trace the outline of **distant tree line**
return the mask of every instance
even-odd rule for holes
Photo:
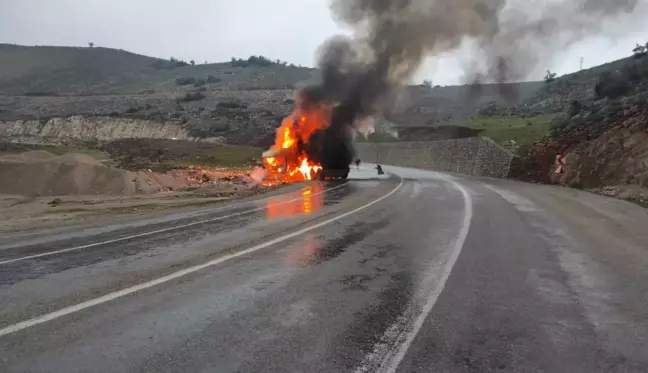
[[[154,68],[159,69],[173,69],[175,68],[188,66],[190,64],[183,60],[178,59],[172,56],[169,60],[159,59],[155,61],[152,65]]]
[[[266,67],[274,65],[286,66],[293,67],[297,67],[293,64],[290,64],[286,61],[282,61],[278,59],[274,60],[274,61],[262,55],[256,56],[252,55],[246,59],[232,57],[230,64],[234,67],[246,67],[250,66],[261,67]]]

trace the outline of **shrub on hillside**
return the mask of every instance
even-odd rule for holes
[[[557,76],[557,74],[555,73],[553,73],[549,70],[548,69],[544,78],[545,83],[549,83],[555,81]]]
[[[182,67],[190,65],[185,61],[177,59],[173,57],[171,57],[169,61],[177,67]]]
[[[606,71],[601,74],[594,89],[596,98],[601,99],[605,98],[614,99],[624,96],[630,91],[631,87],[630,82],[627,75],[621,72],[608,72]]]
[[[231,66],[236,67],[247,67],[248,65],[247,61],[244,60],[239,58],[239,59],[233,57],[230,62]]]
[[[217,104],[217,107],[225,108],[229,109],[246,108],[248,108],[246,104],[234,101],[222,101]]]
[[[221,79],[216,77],[212,75],[208,75],[207,79],[207,83],[217,83],[221,81]]]
[[[191,136],[201,138],[217,136],[231,129],[231,127],[228,122],[221,120],[205,120],[197,123],[193,125],[189,128],[189,132]]]
[[[570,120],[569,115],[562,113],[557,115],[551,120],[550,125],[550,137],[556,137],[562,133],[569,124]]]
[[[151,64],[152,67],[158,69],[175,69],[173,68],[188,66],[188,63],[184,61],[171,57],[170,60],[166,60],[160,59],[157,60]]]
[[[187,85],[191,85],[196,83],[197,81],[195,77],[180,77],[176,79],[175,83],[180,86]]]
[[[179,102],[184,102],[199,101],[205,98],[206,96],[201,92],[187,92],[183,97],[179,98],[178,99]]]
[[[635,48],[633,49],[633,53],[634,57],[639,58],[645,57],[648,51],[648,43],[647,43],[644,45],[637,44]]]
[[[230,62],[231,66],[236,67],[245,67],[252,66],[261,67],[265,67],[273,65],[282,65],[284,66],[288,63],[277,60],[278,62],[273,61],[268,58],[264,56],[254,56],[254,55],[245,60],[233,57]]]
[[[582,105],[580,101],[573,99],[575,100],[571,100],[567,106],[566,111],[567,114],[570,118],[575,116],[579,114],[580,113],[582,109]]]
[[[269,66],[273,64],[273,62],[269,59],[264,56],[250,56],[247,61],[249,65],[254,66]]]

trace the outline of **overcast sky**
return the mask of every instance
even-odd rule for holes
[[[100,46],[119,48],[142,54],[166,58],[173,56],[187,60],[218,62],[229,60],[232,56],[245,57],[253,54],[276,58],[303,65],[314,66],[317,47],[331,35],[342,31],[330,16],[327,0],[70,0],[0,0],[0,43],[12,43],[26,45],[51,45],[84,46],[91,41]],[[601,35],[587,39],[557,56],[553,66],[546,66],[560,75],[577,70],[583,56],[585,68],[627,56],[636,43],[648,41],[648,21],[641,28],[629,32],[621,38],[612,38]],[[470,55],[465,51],[444,56],[427,64],[418,75],[417,80],[430,79],[436,84],[460,84],[462,74],[459,67],[461,59],[469,59]]]

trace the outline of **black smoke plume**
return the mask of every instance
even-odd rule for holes
[[[400,87],[409,83],[425,59],[460,48],[463,43],[469,43],[475,49],[474,60],[465,70],[466,83],[504,83],[523,80],[540,67],[544,69],[556,54],[578,41],[605,30],[617,31],[640,24],[646,14],[646,7],[637,0],[546,0],[542,2],[523,0],[333,0],[331,10],[336,19],[353,30],[352,37],[336,36],[322,46],[319,61],[322,77],[321,84],[304,89],[306,96],[314,100],[326,100],[336,104],[330,128],[314,135],[311,152],[326,165],[350,165],[353,155],[350,133],[355,121],[369,116],[385,114],[392,110]],[[611,22],[621,17],[626,18],[615,25]],[[513,94],[503,90],[501,94]]]

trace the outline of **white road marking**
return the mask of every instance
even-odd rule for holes
[[[473,201],[468,191],[460,184],[444,174],[442,179],[448,182],[463,195],[464,206],[462,224],[458,235],[452,242],[450,256],[443,268],[438,284],[427,296],[427,300],[414,320],[413,324],[408,323],[412,320],[407,318],[408,314],[415,315],[417,310],[413,306],[393,325],[387,330],[383,338],[383,342],[377,344],[374,350],[354,372],[358,373],[372,371],[380,373],[394,373],[404,358],[412,343],[418,334],[425,320],[430,313],[444,289],[451,272],[458,259],[464,245],[470,226],[473,214]]]
[[[90,244],[84,245],[58,250],[37,254],[17,258],[1,261],[0,260],[0,265],[2,265],[48,256],[74,251],[95,247],[103,245],[127,240],[166,232],[178,229],[185,228],[201,224],[214,222],[266,209],[266,207],[261,207],[233,214],[199,221],[170,227],[162,229],[141,233],[114,239],[97,242]],[[313,194],[308,196],[315,196],[341,187],[349,183],[345,182],[344,184],[319,192]],[[302,195],[298,198],[278,203],[279,205],[294,202],[304,198]],[[269,198],[280,198],[281,196]],[[293,193],[283,195],[288,195]]]
[[[17,323],[0,329],[0,337],[20,331],[30,327],[50,321],[121,297],[168,282],[198,271],[227,261],[241,256],[249,254],[308,232],[319,228],[356,213],[382,201],[397,192],[403,186],[403,179],[401,179],[399,184],[390,192],[360,207],[319,223],[254,246],[244,250],[209,261],[203,264],[190,267],[144,283],[130,287],[70,306],[61,309],[41,316]]]
[[[535,212],[540,209],[530,200],[510,191],[503,189],[501,189],[495,186],[487,184],[482,184],[487,188],[498,194],[501,197],[511,204],[516,209],[521,212]]]

